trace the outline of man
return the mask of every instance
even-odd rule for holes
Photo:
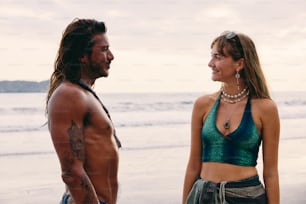
[[[115,204],[117,199],[118,185],[117,175],[118,171],[118,147],[120,147],[120,143],[115,134],[114,128],[109,115],[106,109],[95,93],[91,88],[94,84],[97,78],[108,77],[111,61],[115,58],[109,48],[109,43],[106,34],[106,28],[104,23],[89,19],[77,19],[67,26],[63,34],[55,64],[55,69],[50,80],[50,85],[47,98],[47,105],[48,125],[54,146],[60,162],[63,182],[66,184],[66,191],[63,196],[61,203],[88,204],[97,204],[102,203]]]

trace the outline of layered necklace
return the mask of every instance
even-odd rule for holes
[[[249,95],[249,91],[248,88],[244,88],[241,92],[238,93],[233,95],[229,94],[224,91],[224,88],[222,88],[221,91],[221,97],[224,102],[234,104],[241,101],[246,97]]]
[[[233,95],[231,94],[226,93],[224,90],[224,88],[222,88],[221,91],[221,98],[224,102],[232,104],[235,104],[241,101],[246,98],[249,94],[249,92],[248,88],[244,88],[241,92],[238,93]],[[229,129],[231,125],[230,120],[235,110],[234,108],[231,113],[228,116],[226,120],[223,124],[223,126],[225,129]]]

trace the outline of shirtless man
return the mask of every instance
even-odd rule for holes
[[[107,111],[95,93],[91,89],[97,78],[109,76],[110,63],[115,58],[109,48],[109,43],[106,34],[106,28],[103,22],[99,22],[91,19],[76,19],[68,26],[63,34],[55,64],[55,68],[50,80],[50,86],[47,98],[47,104],[48,126],[56,152],[60,162],[62,173],[62,179],[65,184],[67,189],[62,198],[61,204],[69,203],[78,204],[97,204],[101,203],[114,204],[116,203],[118,189],[118,147],[120,147],[120,143],[116,136],[112,122]]]

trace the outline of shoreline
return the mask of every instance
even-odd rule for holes
[[[189,147],[179,147],[168,149],[126,150],[120,150],[119,185],[118,200],[118,204],[140,204],[145,203],[149,204],[158,203],[180,203],[186,162],[188,157]],[[0,188],[0,203],[10,204],[24,202],[22,203],[37,204],[42,202],[47,203],[58,203],[64,190],[64,185],[61,180],[58,161],[55,153],[47,155],[34,155],[23,157],[18,156],[6,157],[0,157],[0,162],[5,163],[5,167],[0,170],[2,184]],[[279,167],[281,198],[282,203],[298,204],[306,202],[304,186],[306,185],[306,164],[301,163],[306,157],[298,152],[293,150],[299,149],[303,151],[302,147],[305,139],[288,141],[290,140],[281,141],[280,148],[280,163]],[[18,163],[20,168],[13,167]]]
[[[118,128],[118,134],[123,144],[123,149],[119,150],[120,157],[119,168],[119,181],[118,204],[143,204],[168,203],[180,204],[181,200],[185,170],[189,154],[189,124],[174,126],[166,126]],[[0,162],[4,165],[0,170],[0,177],[1,181],[0,190],[0,203],[13,204],[21,202],[27,204],[52,203],[59,203],[64,190],[64,185],[61,179],[61,173],[58,159],[53,149],[52,143],[47,132],[42,131],[34,134],[21,132],[7,135],[11,137],[0,137],[2,144],[7,144],[2,151],[7,152],[16,151],[17,146],[20,152],[42,151],[49,152],[48,154],[32,154],[22,155],[0,156]],[[305,193],[306,177],[306,163],[305,144],[306,139],[304,136],[303,126],[305,125],[305,119],[281,119],[281,135],[279,149],[279,170],[281,199],[281,203],[286,203],[295,204],[306,203]],[[258,171],[261,178],[262,164],[260,153],[258,159]]]

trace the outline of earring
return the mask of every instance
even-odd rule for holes
[[[237,84],[237,88],[239,92],[240,90],[239,81],[240,75],[238,70],[237,69],[235,76]]]

